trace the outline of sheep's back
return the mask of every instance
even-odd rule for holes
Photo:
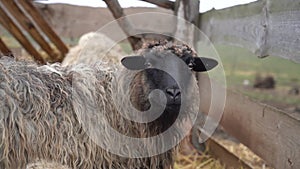
[[[74,110],[73,101],[72,95],[75,91],[82,93],[90,89],[81,85],[79,89],[74,84],[74,79],[80,83],[80,79],[87,76],[94,79],[95,85],[101,86],[104,81],[105,74],[101,76],[102,71],[97,71],[97,76],[94,74],[93,69],[85,68],[64,68],[57,65],[45,66],[39,67],[32,63],[20,62],[16,62],[10,59],[0,59],[0,98],[2,101],[0,106],[2,110],[0,115],[1,125],[1,158],[7,168],[23,168],[26,163],[40,159],[55,161],[76,168],[92,168],[95,157],[97,146],[90,140],[79,123]],[[86,96],[81,96],[82,100],[89,101],[83,98]],[[94,86],[95,90],[99,88]],[[98,98],[89,98],[93,100]]]

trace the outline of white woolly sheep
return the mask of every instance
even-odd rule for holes
[[[115,63],[119,62],[120,60],[124,55],[121,48],[118,44],[114,45],[116,44],[109,38],[105,35],[101,33],[97,32],[90,32],[81,36],[77,45],[76,46],[71,48],[69,52],[64,59],[62,63],[63,66],[67,65],[83,63],[90,64],[88,63],[93,63],[99,60],[108,62]]]
[[[168,59],[173,56],[181,58],[193,71],[204,71],[209,70],[216,66],[217,62],[211,59],[195,57],[195,53],[186,45],[180,45],[164,42],[159,42],[146,45],[137,56],[126,57],[122,59],[122,63],[125,68],[116,67],[102,62],[86,65],[81,64],[62,67],[58,64],[49,65],[40,67],[33,63],[18,62],[6,57],[0,59],[0,105],[0,146],[0,168],[14,169],[23,168],[28,164],[38,161],[49,161],[73,168],[131,169],[153,169],[172,168],[174,161],[174,154],[176,147],[161,154],[150,157],[136,158],[127,158],[116,155],[98,146],[90,137],[82,125],[81,117],[88,117],[92,124],[104,119],[108,121],[110,126],[122,134],[132,137],[143,138],[157,135],[167,130],[175,121],[178,116],[181,100],[188,99],[188,104],[183,109],[187,112],[199,110],[194,105],[198,100],[193,94],[197,88],[197,83],[191,83],[192,75],[183,74],[177,63]],[[141,111],[147,111],[151,106],[148,96],[153,89],[161,89],[167,97],[165,110],[157,119],[148,123],[140,123],[131,121],[122,116],[118,110],[126,111],[128,104],[117,108],[114,103],[117,93],[113,93],[114,84],[118,91],[124,94],[121,98],[128,97],[134,106]],[[175,80],[164,72],[151,68],[161,64],[169,70],[174,72],[183,82],[188,84],[187,91],[180,90]],[[91,118],[84,107],[93,107],[98,112]],[[121,86],[125,83],[130,84],[130,90],[126,91]],[[103,140],[107,139],[104,134],[108,132],[105,128],[96,134],[103,133]],[[181,93],[187,92],[187,98],[183,98]]]

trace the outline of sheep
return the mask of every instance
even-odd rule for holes
[[[109,62],[114,63],[118,63],[124,54],[121,48],[118,44],[114,45],[114,41],[105,35],[99,32],[90,32],[81,36],[79,40],[78,45],[74,47],[72,47],[64,59],[62,63],[63,66],[74,64],[84,63],[88,64],[89,63],[93,63],[98,60],[100,59],[100,60]]]
[[[172,168],[174,161],[174,155],[176,147],[165,152],[148,157],[134,158],[123,157],[110,152],[98,145],[86,131],[82,122],[86,118],[93,124],[105,120],[117,131],[124,135],[137,138],[145,138],[154,136],[165,131],[173,124],[177,117],[180,104],[184,96],[188,97],[188,103],[184,108],[185,112],[197,111],[198,107],[194,104],[199,101],[197,95],[193,95],[197,90],[197,83],[190,84],[193,74],[188,74],[180,80],[182,69],[176,61],[168,60],[172,57],[180,57],[192,71],[200,72],[209,70],[216,66],[217,62],[211,59],[202,58],[202,62],[188,46],[164,42],[147,44],[138,54],[140,56],[128,56],[121,59],[122,67],[99,61],[89,65],[79,64],[64,66],[57,64],[39,66],[31,62],[17,62],[10,58],[5,57],[0,59],[0,100],[1,98],[0,131],[1,135],[0,142],[1,147],[0,152],[0,168],[25,168],[27,164],[33,163],[37,161],[46,161],[57,163],[70,168],[139,169],[153,169]],[[129,109],[128,105],[122,105],[123,101],[129,98],[135,108],[141,111],[145,111],[151,108],[152,104],[148,96],[153,89],[161,89],[167,97],[164,113],[152,122],[146,123],[139,123],[127,119],[120,111],[125,112]],[[151,67],[161,64],[168,69],[177,73],[179,80],[188,85],[187,91],[179,89],[175,81],[167,74]],[[95,134],[108,143],[110,138],[105,136],[108,132],[105,127],[103,130],[95,130]],[[95,109],[96,113],[90,115],[85,107]],[[130,84],[130,90],[123,88],[124,84]],[[122,103],[118,106],[114,104],[116,100]],[[165,143],[156,146],[163,147]],[[185,91],[188,95],[182,95]],[[174,136],[170,135],[171,141]],[[177,132],[181,132],[180,127]],[[134,80],[129,82],[130,78]]]

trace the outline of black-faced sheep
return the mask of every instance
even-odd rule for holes
[[[84,127],[83,121],[87,120],[91,125],[105,120],[117,131],[121,134],[135,138],[145,138],[157,135],[168,129],[177,118],[182,100],[188,99],[188,104],[183,107],[185,112],[198,111],[198,107],[194,107],[194,103],[200,101],[192,94],[197,90],[197,84],[192,82],[192,74],[182,74],[183,65],[169,58],[176,57],[182,59],[191,70],[199,72],[209,70],[216,66],[217,62],[211,59],[194,57],[197,55],[187,46],[164,42],[147,44],[144,49],[140,51],[139,56],[124,57],[121,62],[125,68],[116,67],[100,62],[89,65],[75,65],[63,67],[57,64],[38,67],[35,63],[17,62],[9,58],[0,58],[0,135],[0,159],[0,168],[14,169],[25,168],[28,163],[33,163],[37,161],[47,161],[61,164],[73,168],[130,169],[153,169],[172,168],[174,161],[174,154],[176,147],[165,152],[148,157],[134,158],[121,157],[110,152],[96,143],[88,133]],[[160,89],[166,96],[166,105],[162,115],[153,121],[148,123],[135,122],[127,119],[119,111],[126,111],[129,105],[122,105],[123,99],[129,98],[135,108],[141,111],[145,111],[151,108],[149,93],[155,89]],[[95,135],[109,142],[111,138],[105,136],[109,131],[104,128],[95,131]],[[172,77],[163,71],[158,71],[157,67],[171,72]],[[130,84],[130,90],[122,88],[125,83]],[[179,84],[187,84],[188,88],[180,89]],[[86,108],[92,108],[95,112],[91,115]],[[156,105],[161,105],[160,94],[158,98]],[[116,140],[111,140],[113,143],[125,144]],[[114,104],[117,100],[121,103],[119,107]],[[125,94],[118,98],[118,92]],[[124,151],[129,152],[124,145]],[[157,147],[164,147],[163,143]],[[174,136],[170,135],[171,141]]]

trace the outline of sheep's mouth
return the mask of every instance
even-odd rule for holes
[[[169,102],[168,102],[165,104],[162,103],[158,101],[155,101],[151,106],[164,107],[165,107],[165,110],[172,110],[172,109],[176,110],[180,108],[181,104],[181,102],[179,101],[173,102],[175,101]],[[150,109],[150,105],[149,108]]]
[[[180,106],[181,105],[181,101],[179,100],[174,101],[172,100],[173,101],[168,101],[167,104],[167,106],[178,106],[179,105]]]
[[[181,99],[175,99],[177,100],[172,99],[168,99],[166,103],[166,107],[171,107],[169,108],[175,107],[175,108],[179,106],[181,106]]]
[[[165,109],[168,110],[179,111],[179,110],[181,106],[181,104],[179,103],[169,103],[167,104]]]

